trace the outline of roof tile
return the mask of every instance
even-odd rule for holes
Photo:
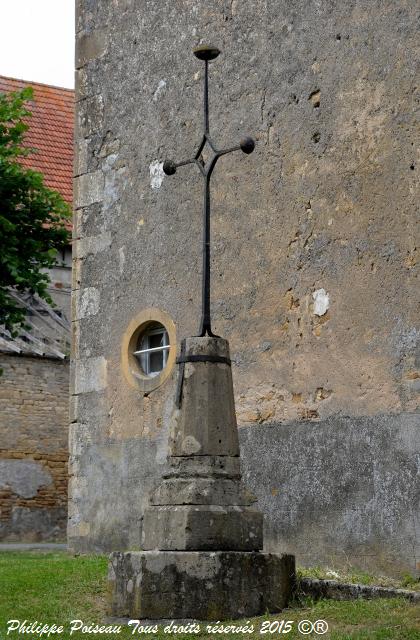
[[[72,204],[73,150],[74,113],[74,90],[61,88],[38,83],[0,76],[0,93],[20,90],[27,86],[33,87],[34,93],[34,100],[29,102],[29,108],[32,113],[32,117],[28,119],[29,129],[25,135],[25,143],[30,147],[34,148],[35,152],[22,159],[22,164],[26,167],[39,171],[44,175],[46,185],[59,191],[68,203]]]

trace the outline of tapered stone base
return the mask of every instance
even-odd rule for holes
[[[151,620],[188,619],[197,620],[216,620],[237,619],[282,610],[287,604],[294,586],[294,556],[263,553],[263,514],[251,506],[255,499],[241,483],[239,450],[228,342],[218,337],[192,337],[185,340],[184,372],[180,371],[182,385],[181,406],[174,409],[170,431],[168,469],[161,481],[150,496],[149,505],[145,508],[142,530],[142,552],[117,552],[111,555],[109,574],[110,598],[109,612],[112,617]]]
[[[109,564],[110,612],[113,617],[156,620],[169,619],[220,620],[248,617],[265,613],[281,611],[287,604],[294,586],[295,572],[294,556],[269,554],[257,552],[212,551],[146,551],[142,552],[116,552],[111,555]]]

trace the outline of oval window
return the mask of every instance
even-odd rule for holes
[[[122,369],[124,375],[130,386],[134,387],[147,394],[160,386],[171,375],[176,359],[176,331],[174,323],[170,316],[162,310],[154,308],[148,308],[140,312],[132,319],[123,335],[121,347]]]

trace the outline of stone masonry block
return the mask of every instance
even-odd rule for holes
[[[96,202],[100,202],[103,198],[104,178],[102,171],[98,170],[93,172],[81,175],[74,179],[74,207],[77,208],[88,206]]]
[[[180,505],[184,504],[199,505],[241,505],[246,506],[251,504],[257,500],[247,491],[240,481],[228,479],[214,478],[171,478],[164,480],[156,489],[151,496],[150,501],[152,505]]]
[[[103,97],[99,94],[87,98],[79,103],[78,116],[76,124],[76,138],[87,138],[92,135],[101,130],[103,121],[104,107]]]
[[[74,173],[75,177],[87,173],[88,167],[88,139],[80,138],[77,143],[74,144]]]
[[[216,455],[216,456],[202,456],[169,456],[168,459],[170,470],[162,477],[201,477],[240,478],[240,460],[239,456]]]
[[[238,506],[189,505],[185,506],[161,506],[149,507],[145,510],[143,524],[142,548],[146,550],[158,549],[167,550],[223,550],[248,551],[259,550],[263,548],[263,516],[260,512]]]
[[[105,54],[107,47],[107,36],[105,31],[101,30],[96,30],[89,33],[82,32],[76,36],[76,68],[79,69],[84,66],[90,61],[101,57]]]
[[[89,236],[82,238],[78,240],[75,247],[75,251],[77,258],[81,259],[89,255],[94,255],[109,248],[111,244],[111,236],[110,232],[105,232],[96,236]]]
[[[83,360],[76,361],[75,365],[76,373],[75,371],[74,390],[74,394],[87,393],[94,391],[100,391],[106,388],[107,384],[107,362],[105,358],[101,357],[94,357]]]
[[[227,551],[209,552],[147,552],[113,553],[110,558],[108,579],[110,588],[110,612],[112,616],[123,618],[150,619],[180,619],[213,620],[234,619],[281,611],[285,607],[293,592],[295,577],[294,557],[289,555],[278,555],[253,552],[248,553]]]
[[[74,297],[76,308],[74,312],[73,318],[77,320],[92,316],[98,313],[100,302],[100,291],[94,287],[86,287],[86,288],[75,293]]]

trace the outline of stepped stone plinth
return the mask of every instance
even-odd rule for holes
[[[110,560],[111,615],[117,617],[132,617],[142,619],[210,619],[219,620],[279,611],[286,606],[293,587],[294,575],[294,556],[263,553],[263,515],[253,505],[255,499],[241,482],[240,457],[228,341],[214,337],[194,337],[185,339],[182,388],[181,405],[173,413],[169,446],[169,469],[152,494],[144,514],[141,552],[113,553]]]

